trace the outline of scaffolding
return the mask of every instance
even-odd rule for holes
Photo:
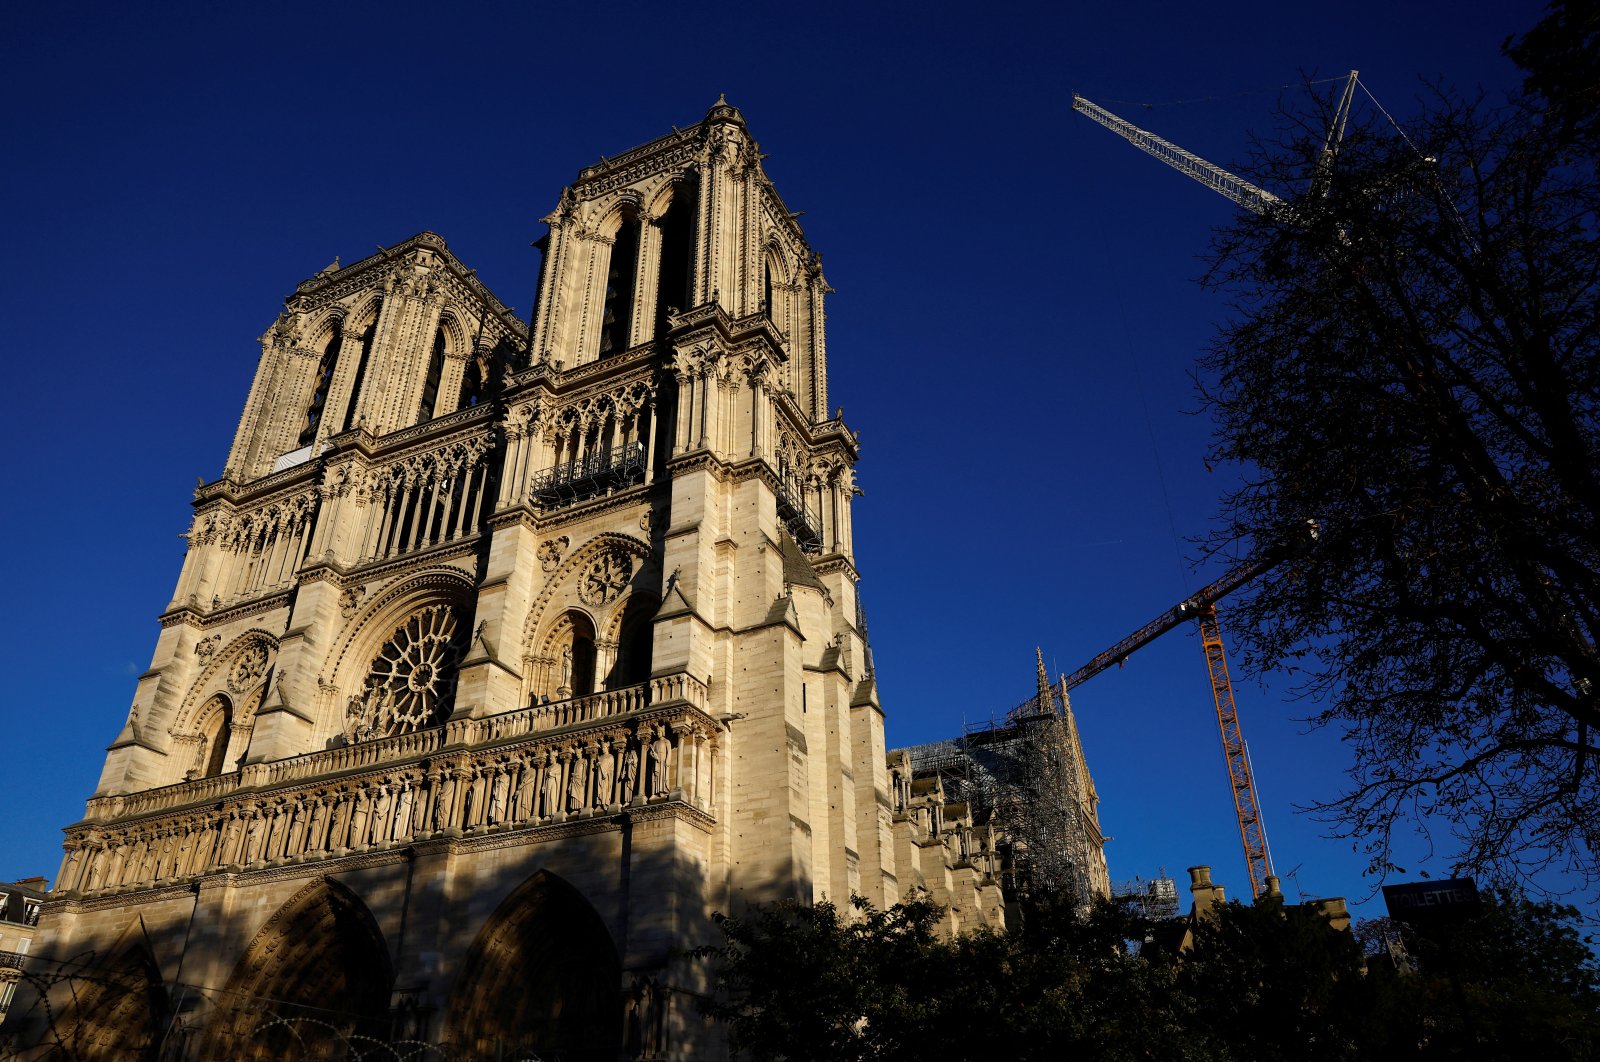
[[[964,724],[962,736],[909,748],[913,777],[939,776],[949,803],[968,803],[975,823],[994,825],[1001,833],[1001,883],[1009,902],[1047,894],[1072,896],[1081,909],[1110,894],[1094,794],[1064,686],[1050,686],[1040,663],[1039,691],[1000,720]]]
[[[1113,899],[1144,919],[1152,921],[1162,921],[1175,918],[1180,910],[1177,885],[1174,879],[1167,877],[1163,867],[1160,876],[1153,879],[1147,879],[1137,876],[1133,880],[1120,882],[1113,886]]]

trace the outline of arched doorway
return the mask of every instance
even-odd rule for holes
[[[352,1047],[387,1040],[393,975],[386,942],[366,906],[349,890],[329,878],[310,883],[280,908],[253,940],[228,983],[200,1057],[257,1060],[346,1056]]]
[[[101,964],[69,977],[74,1002],[58,1015],[49,1015],[50,1024],[40,1045],[55,1044],[63,1054],[47,1053],[44,1057],[70,1058],[76,1062],[143,1062],[157,1058],[167,998],[159,970],[147,947],[135,944]]]
[[[555,876],[541,871],[506,899],[484,925],[470,949],[448,1003],[445,1026],[446,1042],[470,1057],[497,1058],[524,1052],[576,1062],[612,1062],[622,1048],[620,965],[611,936],[592,906],[575,890]]]

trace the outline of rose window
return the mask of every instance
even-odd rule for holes
[[[374,661],[363,698],[372,729],[381,734],[405,733],[442,722],[450,708],[455,688],[455,669],[461,655],[455,612],[448,606],[439,605],[422,610],[395,633]]]
[[[632,559],[625,554],[615,551],[607,551],[595,559],[580,579],[578,590],[580,598],[586,603],[596,606],[604,605],[617,598],[627,587],[632,575]]]

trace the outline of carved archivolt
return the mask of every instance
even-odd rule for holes
[[[226,647],[199,655],[205,667],[180,706],[169,732],[174,736],[195,735],[199,709],[215,694],[225,692],[241,709],[252,703],[259,703],[260,697],[247,696],[261,689],[276,657],[278,641],[263,630],[252,629],[236,637]],[[243,710],[235,714],[235,726],[245,722]]]
[[[455,682],[454,664],[465,644],[472,597],[471,578],[456,568],[439,567],[400,582],[381,593],[372,594],[349,621],[320,672],[318,709],[321,738],[360,732],[367,738],[387,733],[396,719],[411,719],[424,700],[447,712]],[[442,661],[448,666],[440,681],[448,681],[448,687],[428,684],[429,672],[416,669],[424,661],[435,671]],[[451,616],[449,632],[439,641],[445,614]],[[443,653],[442,645],[456,644],[453,658]],[[412,630],[412,622],[427,615],[425,625]],[[377,678],[383,660],[384,677]]]
[[[524,630],[524,645],[530,647],[536,644],[536,635],[551,622],[552,605],[559,598],[564,606],[575,595],[588,602],[588,595],[599,597],[593,590],[584,589],[579,580],[593,574],[599,576],[604,585],[611,586],[622,563],[628,563],[631,578],[649,563],[651,556],[648,544],[634,537],[606,531],[573,550],[554,572],[532,605]],[[605,553],[617,558],[605,575],[595,569],[596,564]],[[608,605],[614,605],[620,590],[603,598]],[[624,589],[628,584],[626,579],[622,584]]]
[[[383,644],[406,619],[421,608],[432,604],[445,603],[460,606],[471,600],[473,585],[470,576],[456,568],[438,567],[397,583],[369,600],[347,626],[343,635],[331,653],[322,673],[331,678],[334,685],[351,693],[358,692],[366,677],[370,664]]]

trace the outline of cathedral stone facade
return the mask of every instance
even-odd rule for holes
[[[433,1058],[704,1058],[724,1051],[694,1006],[709,978],[686,950],[719,939],[711,916],[755,901],[866,898],[882,907],[919,888],[951,905],[951,929],[1004,922],[994,833],[953,812],[927,813],[902,760],[890,763],[858,598],[851,523],[857,437],[828,407],[823,274],[817,257],[767,177],[740,112],[720,101],[699,123],[583,170],[549,215],[536,311],[525,326],[430,232],[300,283],[263,339],[259,366],[221,478],[198,487],[185,561],[153,655],[82,820],[67,829],[65,860],[40,928],[34,1005],[13,1008],[13,1041],[76,1058],[285,1058],[383,1041],[433,1045]]]

